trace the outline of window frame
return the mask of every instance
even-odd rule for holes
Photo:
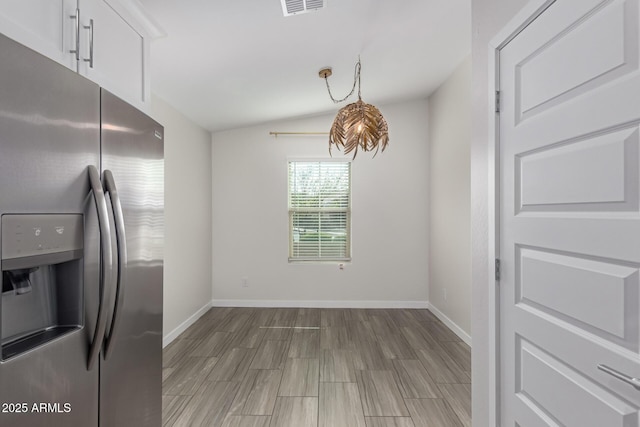
[[[340,263],[351,262],[352,258],[351,229],[352,193],[352,160],[329,158],[304,158],[294,157],[292,158],[287,158],[287,200],[288,222],[288,263]],[[347,164],[348,178],[348,202],[346,208],[294,208],[291,204],[291,184],[290,163],[340,163]],[[318,214],[325,212],[346,212],[346,225],[345,229],[346,233],[345,257],[296,257],[293,255],[294,249],[294,214],[297,212],[318,212]]]

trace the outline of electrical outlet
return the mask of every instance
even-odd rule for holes
[[[248,279],[248,277],[244,276],[241,279],[241,281],[242,287],[246,287],[245,288],[249,286]]]

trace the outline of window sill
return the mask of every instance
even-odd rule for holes
[[[335,259],[305,259],[289,258],[288,261],[291,264],[342,264],[351,263],[352,259],[351,258]]]

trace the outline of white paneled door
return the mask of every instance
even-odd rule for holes
[[[501,262],[500,299],[500,416],[501,426],[640,427],[640,379],[640,337],[640,176],[640,141],[639,0],[557,0],[500,50],[499,63],[501,102],[499,121],[500,169],[499,249]]]

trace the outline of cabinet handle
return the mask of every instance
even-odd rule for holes
[[[83,58],[84,63],[85,62],[89,62],[89,67],[93,69],[94,59],[94,23],[93,19],[90,19],[90,23],[89,26],[84,26],[85,29],[89,30],[89,59]]]
[[[76,60],[77,61],[79,60],[79,56],[80,26],[80,13],[78,8],[76,8],[75,15],[70,15],[70,18],[75,20],[75,49],[70,50],[69,52],[75,54]]]

